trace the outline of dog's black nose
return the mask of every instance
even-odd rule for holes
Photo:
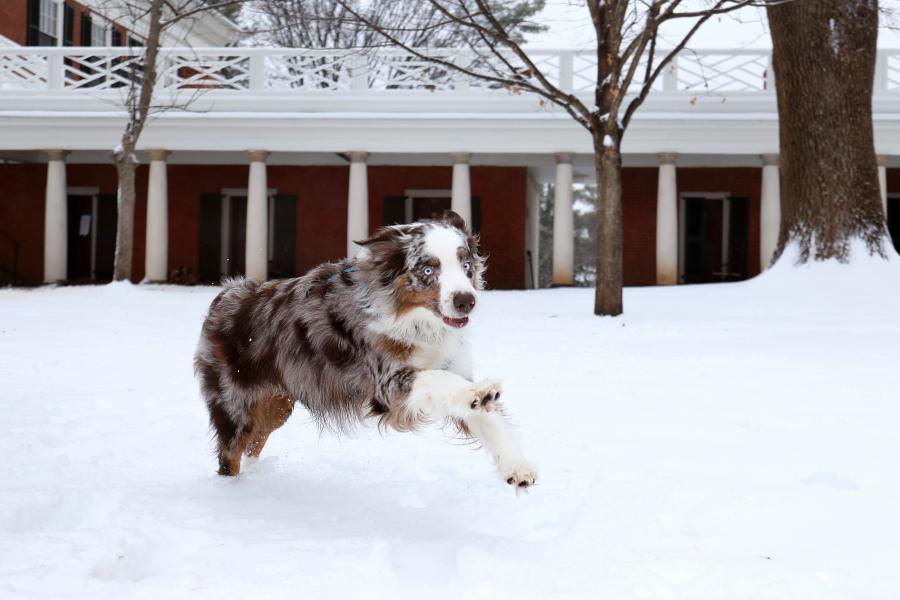
[[[453,296],[453,304],[455,308],[459,313],[466,314],[470,313],[474,307],[476,302],[475,297],[472,293],[466,292],[456,292]]]

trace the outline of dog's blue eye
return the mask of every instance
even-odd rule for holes
[[[472,268],[471,262],[467,261],[465,262],[464,262],[463,266],[466,271],[470,271]]]
[[[425,267],[423,270],[423,274],[427,277],[429,277],[432,275],[434,271],[432,267]]]

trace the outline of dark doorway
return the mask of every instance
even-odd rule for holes
[[[895,249],[900,253],[900,197],[895,197],[891,198],[888,198],[887,213],[887,223],[889,232]]]
[[[75,282],[110,281],[113,276],[117,221],[117,199],[115,194],[103,194],[95,195],[80,194],[68,196],[67,253],[67,280]]]
[[[274,279],[296,277],[296,236],[297,222],[296,195],[279,194],[272,197],[270,205],[271,235],[269,265],[268,269],[270,278]]]
[[[89,281],[93,279],[92,259],[93,249],[93,234],[94,226],[93,195],[69,195],[68,200],[67,261],[67,278],[72,281]]]
[[[683,201],[683,250],[682,283],[705,283],[742,280],[747,278],[748,235],[749,223],[749,200],[745,198],[720,198],[686,197]]]

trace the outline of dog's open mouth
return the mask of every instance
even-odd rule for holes
[[[469,318],[467,317],[457,318],[453,318],[445,316],[442,316],[443,322],[448,325],[455,328],[461,328],[467,325]]]

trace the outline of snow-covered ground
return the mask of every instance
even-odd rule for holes
[[[520,497],[496,478],[488,456],[432,430],[417,435],[361,431],[351,439],[318,434],[301,412],[273,436],[262,458],[234,480],[217,477],[205,412],[191,372],[191,356],[201,319],[215,288],[116,286],[0,291],[0,509],[0,598],[619,598],[762,599],[897,598],[900,594],[900,434],[900,264],[857,269],[836,267],[797,272],[785,267],[744,284],[626,290],[626,316],[612,320],[590,317],[591,290],[488,293],[474,323],[478,374],[504,378],[507,404],[528,456],[539,466],[540,484]]]

